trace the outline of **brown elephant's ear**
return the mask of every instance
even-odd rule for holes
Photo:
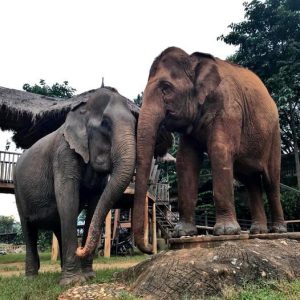
[[[68,113],[65,123],[64,134],[65,139],[69,145],[71,149],[74,149],[76,153],[78,153],[83,159],[85,163],[89,162],[88,136],[86,127],[87,121],[87,111],[85,107],[86,103],[81,103],[71,109],[73,110]]]
[[[195,68],[194,66],[195,74],[195,84],[196,94],[199,104],[203,104],[207,96],[217,88],[221,81],[221,77],[219,73],[217,64],[215,58],[209,54],[201,53],[195,53],[190,56],[194,62]]]
[[[172,146],[173,144],[173,136],[169,130],[168,132],[164,126],[161,126],[159,129],[157,136],[154,152],[154,157],[163,157]]]

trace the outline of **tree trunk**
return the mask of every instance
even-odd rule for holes
[[[137,296],[148,299],[206,299],[211,296],[217,296],[221,297],[225,295],[227,290],[234,289],[237,287],[241,287],[247,283],[258,283],[264,280],[275,280],[300,278],[300,244],[297,240],[289,239],[266,240],[260,239],[244,239],[246,240],[225,241],[217,243],[210,243],[209,248],[195,248],[164,252],[154,256],[152,258],[118,274],[116,279],[122,281],[126,284],[131,283],[130,292]]]
[[[202,237],[179,239],[173,239],[172,243],[183,246],[184,249],[165,251],[122,272],[117,274],[115,282],[103,284],[95,284],[72,288],[61,295],[58,300],[77,299],[111,299],[110,296],[117,298],[125,291],[136,296],[151,300],[160,299],[207,299],[211,296],[222,298],[229,293],[236,289],[242,288],[247,284],[257,283],[263,285],[263,281],[276,280],[288,280],[300,278],[300,233],[289,233],[280,235],[274,234],[233,237],[227,237],[222,242],[222,237]],[[207,242],[198,244],[199,240]],[[194,246],[197,248],[185,249]]]

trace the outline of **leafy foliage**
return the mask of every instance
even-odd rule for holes
[[[14,228],[15,220],[13,216],[0,216],[0,232],[3,233],[13,232],[14,230]]]
[[[31,86],[30,84],[26,83],[23,85],[23,89],[28,92],[48,96],[60,98],[70,98],[75,95],[73,94],[77,91],[76,90],[70,86],[69,85],[68,81],[64,81],[62,84],[56,83],[51,86],[47,85],[45,81],[46,80],[40,79],[40,80],[39,84],[35,84]]]
[[[52,231],[41,231],[39,232],[38,241],[38,247],[40,251],[45,251],[51,249],[52,239]]]
[[[245,11],[245,20],[239,23],[233,23],[228,27],[232,30],[226,35],[221,35],[218,39],[222,40],[227,44],[239,46],[239,49],[228,59],[234,62],[242,65],[254,71],[263,80],[277,104],[279,111],[281,123],[282,137],[282,149],[283,153],[290,153],[294,152],[296,165],[298,174],[298,184],[300,189],[300,169],[299,156],[300,134],[300,27],[300,2],[297,0],[268,0],[264,1],[255,0],[244,3]]]
[[[138,94],[136,98],[134,99],[133,100],[135,104],[139,107],[143,106],[142,105],[143,99],[143,92],[139,93],[141,94]]]
[[[281,194],[281,200],[283,205],[285,218],[288,220],[295,220],[300,219],[300,194],[295,194],[295,192],[291,191],[283,191]]]

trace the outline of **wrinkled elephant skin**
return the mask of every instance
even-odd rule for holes
[[[26,276],[34,276],[38,274],[39,260],[37,249],[37,241],[38,229],[52,230],[58,238],[60,249],[62,272],[61,285],[67,285],[73,283],[82,282],[94,276],[92,268],[93,254],[100,235],[100,228],[108,212],[120,197],[130,181],[135,167],[136,145],[135,139],[136,121],[127,104],[126,99],[110,88],[100,88],[96,95],[74,107],[68,114],[65,122],[60,128],[38,141],[21,156],[16,166],[15,179],[15,188],[16,200],[26,243]],[[77,247],[77,217],[80,211],[87,206],[87,210],[82,244],[84,248],[80,250],[81,258],[75,254]],[[107,181],[109,173],[111,179]]]
[[[167,130],[181,133],[177,156],[178,196],[180,221],[175,230],[175,236],[197,233],[194,217],[198,190],[198,181],[203,152],[208,153],[212,170],[213,194],[216,211],[215,235],[240,234],[240,227],[236,219],[233,192],[233,177],[242,182],[248,190],[252,224],[250,231],[254,233],[267,233],[267,221],[263,205],[262,186],[265,191],[271,208],[272,222],[271,231],[276,232],[286,232],[286,227],[284,221],[279,192],[280,174],[280,135],[278,111],[274,102],[260,79],[249,70],[206,54],[197,52],[190,55],[178,48],[172,47],[162,52],[153,62],[144,94],[143,102],[138,122],[136,190],[134,206],[134,232],[137,245],[142,251],[151,253],[151,248],[143,241],[144,215],[143,210],[153,150],[158,128],[164,125]]]

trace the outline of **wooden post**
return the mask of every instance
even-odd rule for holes
[[[153,202],[152,213],[152,237],[153,253],[156,254],[157,254],[157,234],[156,229],[157,231],[156,226],[156,204],[157,203]]]
[[[148,205],[149,199],[147,195],[145,200],[144,215],[144,239],[145,245],[148,245],[149,241],[148,243],[149,233],[149,220]]]
[[[114,219],[113,232],[112,239],[114,240],[116,237],[117,228],[119,223],[120,215],[120,209],[115,209],[114,212]]]
[[[59,246],[58,241],[54,233],[53,232],[52,243],[51,260],[53,262],[57,261],[59,250]]]
[[[111,249],[111,223],[112,215],[111,210],[110,210],[106,217],[105,224],[105,234],[104,251],[104,257],[110,257]]]

